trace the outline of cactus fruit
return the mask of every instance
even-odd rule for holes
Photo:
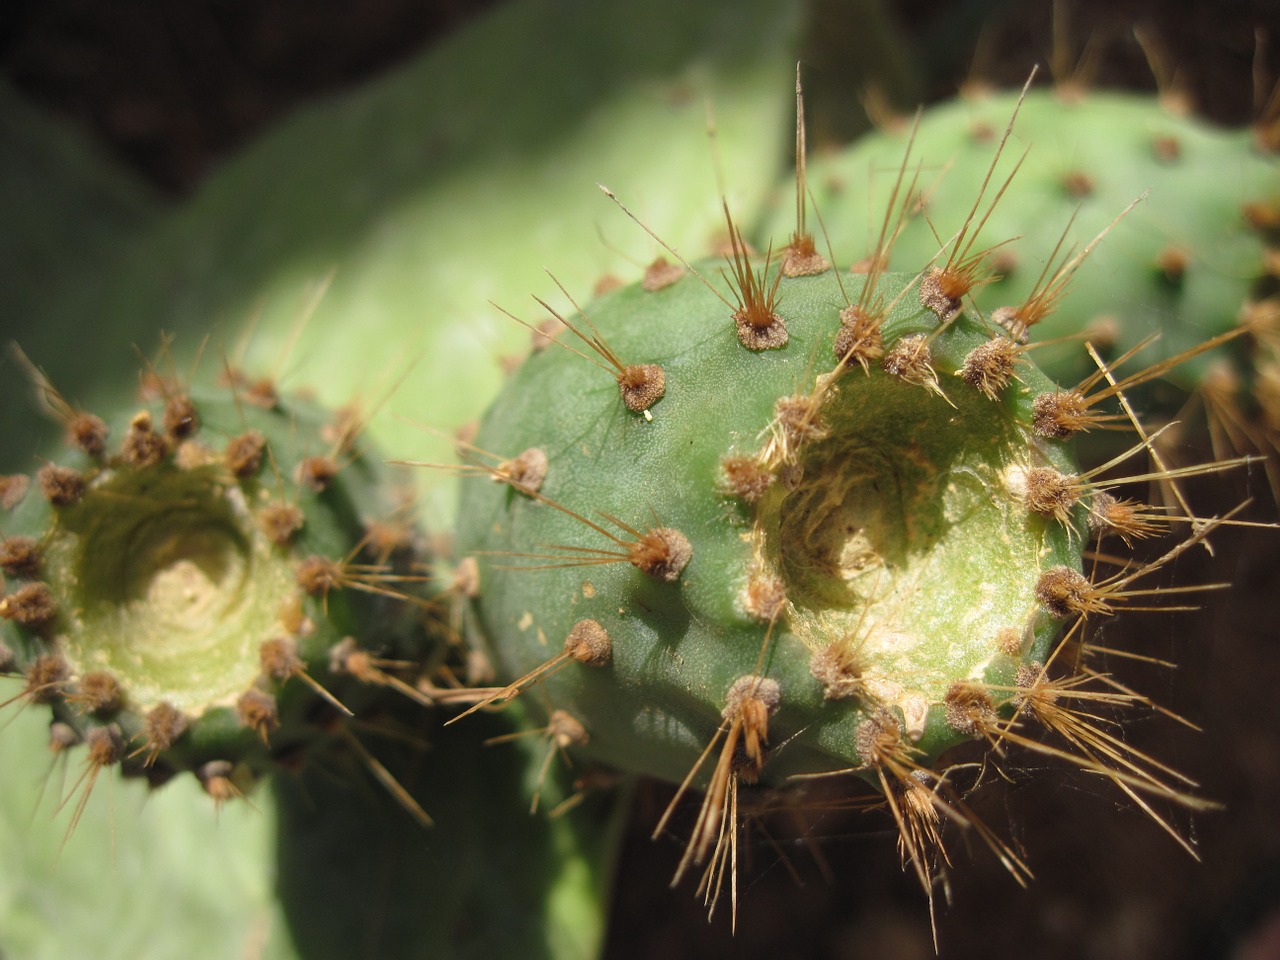
[[[992,145],[1015,108],[1019,115],[1012,142],[1027,148],[1008,151],[989,188],[1008,187],[984,220],[970,296],[975,307],[994,318],[1009,317],[1044,340],[1086,334],[1108,357],[1120,356],[1156,332],[1161,336],[1145,356],[1172,356],[1244,324],[1263,340],[1274,340],[1276,256],[1275,208],[1280,201],[1280,163],[1252,130],[1220,130],[1166,108],[1155,96],[1073,89],[1066,91],[1039,89],[1027,92],[1019,107],[1016,93],[981,93],[928,109],[911,136],[921,163],[917,215],[904,227],[894,247],[891,267],[905,270],[933,255],[939,244],[970,212],[974,187],[986,173]],[[870,253],[869,227],[887,198],[908,128],[907,123],[864,138],[840,154],[820,158],[810,165],[809,178],[832,246],[860,258]],[[1215,425],[1234,432],[1257,403],[1243,395],[1257,384],[1256,400],[1269,407],[1264,376],[1241,362],[1245,349],[1232,361],[1218,352],[1181,365],[1141,399],[1172,414],[1190,391],[1201,387],[1208,403],[1227,404]],[[1079,350],[1063,344],[1038,351],[1037,360],[1056,380],[1076,380],[1095,368]],[[1051,277],[1067,265],[1075,277],[1069,298],[1054,294]],[[1111,225],[1105,239],[1084,262],[1072,263],[1072,255]],[[769,234],[780,232],[786,219],[781,209],[766,226]],[[1116,214],[1140,197],[1141,201],[1114,225]]]
[[[468,448],[474,463],[463,486],[457,549],[477,561],[477,585],[468,602],[468,632],[509,684],[484,702],[495,705],[521,694],[546,716],[568,714],[582,734],[565,745],[570,755],[708,790],[680,871],[711,856],[702,884],[713,904],[736,856],[738,784],[784,787],[795,778],[854,771],[877,787],[900,826],[905,859],[931,888],[937,817],[963,808],[947,791],[947,751],[969,740],[1037,744],[1024,730],[1041,723],[1066,740],[1078,765],[1111,776],[1122,789],[1182,798],[1166,773],[1071,707],[1077,697],[1126,702],[1127,693],[1076,690],[1090,678],[1046,672],[1065,644],[1083,642],[1083,623],[1154,591],[1130,586],[1198,541],[1204,529],[1153,561],[1106,576],[1087,569],[1083,553],[1092,536],[1115,531],[1126,542],[1163,529],[1165,516],[1108,492],[1125,482],[1080,469],[1071,450],[1073,434],[1123,418],[1112,410],[1119,387],[1105,368],[1077,388],[1060,388],[1036,368],[1017,339],[976,312],[923,304],[918,274],[793,270],[752,259],[730,219],[728,269],[704,262],[659,291],[640,284],[607,293],[570,319],[554,347],[544,342],[514,373]],[[1010,849],[984,831],[1015,875],[1024,869]],[[889,216],[877,247],[882,262],[897,226]],[[539,463],[534,480],[515,463]]]
[[[118,765],[155,783],[190,770],[217,801],[236,796],[274,764],[298,764],[317,746],[350,735],[336,720],[365,710],[392,683],[428,703],[429,697],[379,665],[383,660],[430,666],[440,638],[426,628],[426,545],[411,516],[411,487],[364,447],[359,416],[350,411],[333,415],[296,396],[280,396],[266,381],[187,390],[171,379],[150,375],[143,402],[114,423],[73,408],[44,381],[45,396],[64,422],[71,449],[33,475],[5,476],[0,547],[5,589],[0,604],[0,655],[4,672],[23,677],[19,699],[52,707],[51,746],[56,751],[86,743],[88,788],[101,768]]]

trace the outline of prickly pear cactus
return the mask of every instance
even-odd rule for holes
[[[1003,307],[1041,340],[1087,332],[1098,346],[1117,356],[1158,330],[1162,337],[1146,356],[1173,355],[1244,322],[1265,320],[1256,305],[1276,271],[1273,242],[1280,196],[1280,165],[1248,130],[1223,130],[1168,110],[1152,95],[1031,89],[1017,110],[1017,125],[988,191],[1008,187],[985,221],[978,246],[986,254],[971,297],[985,314]],[[1019,103],[1016,91],[961,98],[925,111],[913,136],[913,152],[920,160],[917,215],[904,227],[893,250],[892,268],[916,270],[969,215],[976,185],[986,176],[992,149]],[[809,181],[833,248],[861,259],[869,254],[911,123],[907,121],[865,138],[841,154],[816,159],[809,167]],[[1063,381],[1083,377],[1094,368],[1080,350],[1066,346],[1038,351],[1036,360]],[[1141,196],[1077,269],[1070,297],[1054,296],[1046,281]],[[1200,385],[1208,358],[1169,374],[1183,389]],[[763,235],[779,236],[789,216],[782,205]]]
[[[50,745],[56,752],[86,743],[90,778],[109,765],[161,782],[179,771],[192,771],[217,801],[236,796],[271,765],[299,763],[314,746],[342,733],[340,720],[365,708],[392,679],[376,665],[383,659],[424,664],[436,640],[424,629],[424,543],[413,522],[405,483],[364,446],[356,413],[333,415],[298,397],[279,396],[265,381],[189,390],[155,376],[147,381],[150,398],[111,423],[48,394],[67,427],[68,451],[30,475],[3,478],[0,553],[5,588],[0,604],[0,667],[24,678],[20,699],[51,707]]]
[[[636,286],[607,295],[587,311],[598,342],[625,361],[618,383],[568,350],[547,346],[521,366],[488,415],[475,443],[486,450],[540,463],[537,479],[506,469],[468,483],[457,547],[478,559],[475,628],[507,677],[526,675],[551,659],[559,669],[533,695],[581,724],[584,756],[680,781],[724,719],[736,723],[743,704],[742,678],[768,677],[770,739],[788,745],[756,773],[775,784],[795,773],[870,765],[858,746],[889,709],[903,737],[901,750],[926,762],[975,731],[960,707],[972,685],[1010,686],[1023,665],[1043,661],[1067,607],[1046,600],[1049,581],[1078,579],[1086,505],[1066,501],[1049,513],[1028,507],[1033,477],[1077,472],[1062,440],[1039,436],[1032,427],[1034,401],[1053,387],[1029,365],[985,392],[964,379],[976,356],[1000,344],[978,320],[963,315],[944,325],[912,295],[900,297],[912,278],[884,276],[877,291],[898,304],[875,322],[876,358],[864,371],[855,359],[844,363],[841,315],[861,293],[860,279],[827,273],[807,279],[762,278],[773,299],[764,326],[733,319],[732,288],[687,276],[657,293]]]

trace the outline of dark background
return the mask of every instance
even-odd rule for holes
[[[1040,758],[1014,757],[1008,782],[993,776],[971,802],[1027,859],[1038,878],[1029,890],[1020,890],[972,837],[951,831],[953,904],[937,906],[941,956],[1280,958],[1280,718],[1274,705],[1280,684],[1280,653],[1273,623],[1280,565],[1276,533],[1236,530],[1219,538],[1219,560],[1193,551],[1172,572],[1183,582],[1234,581],[1230,600],[1212,597],[1197,615],[1131,615],[1106,628],[1104,639],[1180,663],[1131,679],[1206,728],[1198,734],[1157,718],[1140,719],[1130,734],[1151,751],[1200,780],[1205,794],[1226,804],[1224,813],[1196,814],[1161,808],[1202,854],[1198,864],[1113,789],[1084,775],[1039,777]],[[378,74],[445,35],[496,0],[181,0],[8,0],[0,8],[0,71],[29,100],[93,133],[126,165],[168,197],[188,196],[223,159],[292,109]],[[927,906],[912,878],[901,872],[886,819],[805,814],[746,844],[739,934],[730,942],[724,908],[710,926],[690,887],[671,892],[666,885],[681,852],[676,839],[649,841],[648,830],[665,803],[666,787],[645,788],[619,873],[610,957],[931,957]],[[1068,31],[1056,77],[1089,46],[1082,71],[1094,84],[1179,93],[1202,115],[1222,124],[1245,124],[1258,117],[1257,77],[1265,93],[1280,76],[1280,13],[1274,0],[1180,4],[1110,0],[1074,0],[1062,7]],[[948,96],[973,73],[1004,86],[1020,84],[1033,63],[1054,60],[1048,3],[900,0],[889,8],[910,53],[910,63],[888,84],[900,107]],[[803,54],[817,137],[850,138],[864,122],[839,39],[856,26],[840,0],[813,0],[815,28]],[[1208,501],[1233,506],[1243,491],[1222,483],[1205,489]],[[1157,80],[1132,29],[1140,24],[1164,75]],[[1258,55],[1258,27],[1271,38]]]

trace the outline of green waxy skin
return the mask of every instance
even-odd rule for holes
[[[1280,197],[1280,162],[1256,148],[1250,130],[1221,130],[1164,109],[1154,96],[1089,91],[1070,98],[1039,88],[1027,94],[977,215],[980,219],[1026,149],[1022,165],[982,229],[974,252],[1012,238],[988,257],[998,279],[974,290],[973,301],[983,313],[1023,303],[1072,252],[1079,252],[1135,200],[1142,198],[1110,231],[1077,270],[1070,292],[1034,330],[1037,341],[1087,332],[1106,354],[1117,356],[1155,332],[1161,339],[1144,351],[1138,363],[1150,364],[1236,327],[1244,306],[1267,291],[1266,233],[1247,211],[1273,208]],[[920,164],[919,193],[926,195],[925,214],[909,222],[893,246],[891,269],[918,269],[970,216],[994,149],[1018,106],[1016,92],[962,98],[926,111],[915,134],[909,171]],[[910,123],[899,128],[866,137],[839,155],[812,158],[807,181],[834,250],[869,256],[906,145]],[[1061,383],[1074,382],[1096,369],[1078,347],[1070,344],[1038,350],[1035,360]],[[1211,359],[1203,357],[1178,367],[1168,378],[1184,390],[1197,387]],[[788,204],[781,202],[764,235],[777,236],[790,229]]]
[[[180,771],[193,770],[219,800],[241,790],[276,763],[294,763],[338,731],[344,708],[358,715],[377,701],[380,684],[362,684],[335,651],[364,650],[380,658],[423,664],[436,642],[424,626],[423,541],[408,517],[407,482],[365,448],[354,423],[296,397],[255,396],[248,389],[210,388],[187,394],[168,384],[165,393],[112,423],[101,452],[73,448],[55,460],[83,489],[62,498],[49,485],[50,469],[8,484],[27,491],[0,514],[4,547],[35,542],[38,556],[32,565],[6,568],[0,632],[10,672],[26,676],[25,698],[51,704],[57,748],[117,732],[123,743],[108,759],[157,783]],[[40,590],[53,604],[52,614],[36,621],[24,613],[19,599]],[[60,663],[62,668],[47,687],[40,682],[40,664]],[[306,573],[309,568],[340,572],[338,581],[325,585]],[[93,699],[92,690],[103,683],[119,687],[113,696]],[[190,400],[195,418],[173,418],[181,400]],[[159,722],[167,715],[181,715],[176,725]]]
[[[478,559],[480,589],[469,610],[472,639],[492,658],[502,680],[513,681],[560,653],[566,637],[583,618],[599,621],[612,639],[612,661],[602,666],[570,661],[523,696],[546,711],[565,709],[583,724],[591,740],[571,752],[632,771],[681,781],[721,723],[728,689],[743,675],[761,674],[780,684],[780,704],[769,722],[769,742],[782,745],[762,768],[761,781],[777,786],[793,775],[864,766],[854,744],[859,726],[882,707],[892,709],[923,763],[970,736],[947,723],[945,700],[954,682],[1010,688],[1020,663],[1043,662],[1060,625],[1036,600],[1037,577],[1052,566],[1079,570],[1084,506],[1070,512],[1070,525],[1029,512],[1019,496],[1019,478],[1035,466],[1075,473],[1066,444],[1038,437],[1030,427],[1032,398],[1054,387],[1037,369],[1020,362],[1015,379],[991,400],[955,374],[970,351],[993,337],[986,325],[963,314],[944,329],[910,290],[892,307],[881,329],[886,349],[913,333],[929,335],[937,389],[891,376],[876,363],[832,377],[841,310],[859,297],[863,277],[824,275],[782,280],[778,289],[789,341],[782,348],[752,351],[738,343],[731,308],[693,275],[654,293],[633,286],[608,294],[584,312],[614,354],[626,364],[660,364],[666,392],[645,414],[627,409],[610,374],[555,345],[533,354],[515,373],[484,420],[474,444],[504,458],[536,446],[547,455],[547,474],[537,494],[479,475],[464,484],[457,549]],[[642,533],[656,527],[679,530],[693,549],[686,568],[670,583],[616,557],[627,550],[583,521],[634,541],[611,517]],[[862,670],[856,695],[830,700],[812,670],[814,654],[833,643],[853,653]],[[822,396],[819,418],[825,434],[778,447],[775,405],[781,397]],[[754,504],[727,487],[721,458],[737,455],[768,462],[774,482]],[[788,599],[773,623],[747,590],[781,581]],[[892,302],[912,277],[883,276],[875,293]],[[733,298],[713,263],[699,270],[727,298]],[[565,346],[583,346],[566,332]]]

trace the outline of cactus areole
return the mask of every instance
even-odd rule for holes
[[[479,586],[469,608],[472,640],[489,654],[503,679],[512,682],[555,657],[579,623],[594,620],[613,642],[607,663],[572,657],[529,688],[523,699],[574,715],[590,736],[573,754],[680,782],[716,732],[742,711],[731,691],[744,676],[768,678],[768,755],[753,773],[769,785],[799,774],[874,766],[869,726],[900,728],[903,750],[922,764],[975,733],[962,693],[1014,687],[1020,665],[1044,662],[1061,624],[1038,588],[1046,570],[1080,570],[1086,504],[1070,502],[1055,512],[1029,508],[1029,477],[1075,473],[1067,442],[1038,434],[1032,427],[1034,397],[1056,389],[994,326],[961,313],[945,323],[922,305],[914,276],[882,275],[872,296],[862,296],[865,278],[850,274],[774,279],[768,269],[755,276],[756,295],[772,295],[773,347],[741,335],[750,321],[732,282],[712,263],[662,289],[624,288],[604,295],[573,322],[627,363],[657,365],[665,375],[665,393],[643,412],[629,409],[609,375],[570,350],[547,345],[518,368],[483,421],[474,447],[504,458],[535,448],[545,453],[546,471],[538,490],[473,473],[464,484],[458,548],[479,561]],[[988,382],[974,371],[993,341],[1009,362]],[[564,346],[583,346],[566,331]]]

